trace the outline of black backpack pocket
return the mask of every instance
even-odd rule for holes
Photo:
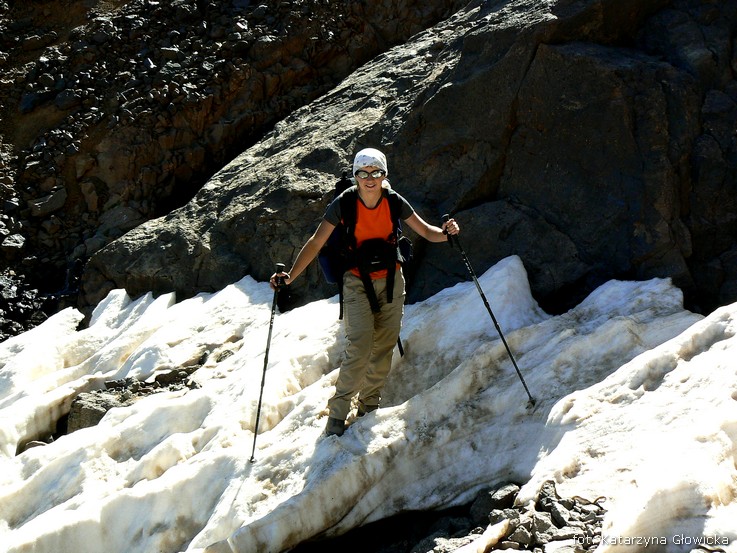
[[[356,252],[358,271],[365,271],[367,274],[376,271],[392,267],[397,261],[397,251],[394,245],[382,239],[370,239],[364,241]]]

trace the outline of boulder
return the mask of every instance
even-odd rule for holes
[[[44,217],[61,209],[64,205],[68,196],[65,188],[61,188],[48,195],[28,203],[31,210],[32,215],[36,217]]]
[[[629,49],[575,42],[562,45],[540,45],[519,90],[516,127],[510,138],[507,161],[499,186],[499,194],[544,211],[545,220],[573,244],[593,286],[613,278],[671,277],[682,286],[690,288],[692,284],[686,257],[691,255],[690,235],[681,217],[682,196],[679,184],[680,154],[698,132],[697,121],[682,116],[699,103],[696,83],[690,75],[670,65]],[[678,126],[669,122],[685,118]]]
[[[96,426],[99,422],[110,409],[129,404],[125,401],[122,401],[117,395],[91,392],[79,394],[72,403],[69,414],[67,426],[67,432],[70,433],[85,428]]]

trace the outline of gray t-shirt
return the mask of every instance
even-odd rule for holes
[[[340,203],[340,199],[342,196],[350,191],[355,191],[357,187],[353,186],[344,191],[343,193],[334,199],[325,212],[324,219],[333,225],[337,226],[340,222],[342,218]],[[401,206],[400,217],[403,221],[407,219],[414,213],[414,210],[407,200],[399,194],[395,192],[400,201]],[[384,192],[383,197],[386,198],[388,192]]]

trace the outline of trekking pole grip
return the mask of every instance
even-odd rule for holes
[[[448,239],[448,242],[451,248],[453,248],[453,236],[447,232],[444,228],[443,232],[447,235]],[[450,215],[448,214],[444,214],[443,216],[442,214],[442,219],[443,223],[444,223],[450,220]]]
[[[276,263],[275,273],[278,275],[279,274],[285,272],[286,267],[284,263]],[[277,276],[276,281],[276,286],[278,290],[281,286],[284,286],[284,277]]]

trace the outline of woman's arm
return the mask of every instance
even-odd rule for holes
[[[455,235],[459,233],[460,229],[457,223],[453,218],[443,223],[442,227],[430,225],[415,213],[405,220],[409,227],[425,239],[432,242],[443,242],[449,240],[445,232],[449,234]]]
[[[291,284],[307,267],[317,256],[335,228],[336,227],[323,218],[315,232],[307,241],[302,248],[294,261],[292,267],[288,273],[281,273],[272,275],[270,282],[273,289],[276,284],[276,276],[284,277],[284,284]]]

